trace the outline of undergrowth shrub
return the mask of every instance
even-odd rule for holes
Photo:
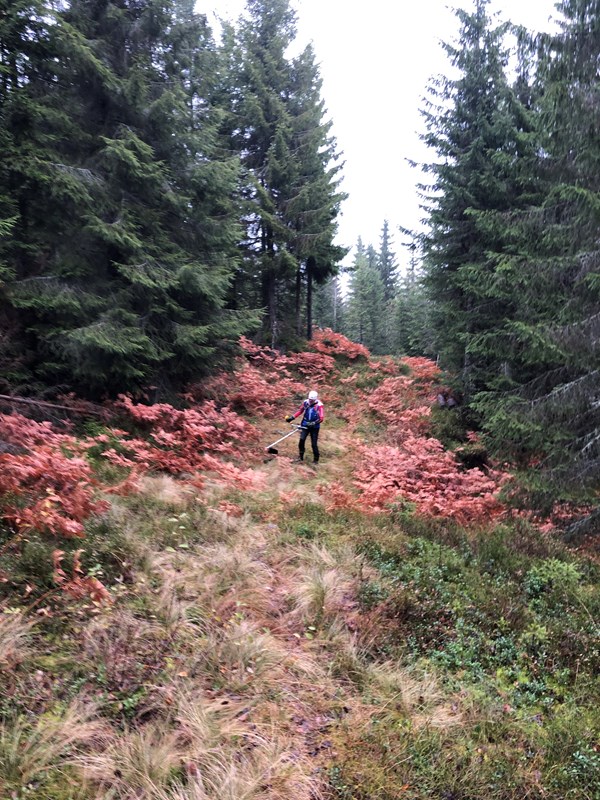
[[[553,558],[532,566],[525,576],[524,581],[524,587],[533,607],[538,610],[556,610],[573,601],[577,593],[582,574],[573,563],[561,561]]]
[[[349,361],[367,360],[371,357],[369,351],[362,345],[351,341],[346,337],[327,328],[321,330],[319,329],[313,332],[313,336],[311,342],[311,348],[317,352],[336,357],[343,362],[344,360]]]
[[[65,538],[83,537],[85,519],[105,506],[94,497],[94,488],[98,485],[90,466],[84,457],[85,446],[73,436],[55,432],[49,422],[37,423],[18,414],[0,415],[0,438],[11,446],[11,451],[0,454],[0,514],[10,525],[17,537],[34,530]]]

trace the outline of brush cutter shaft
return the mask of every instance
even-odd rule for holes
[[[295,433],[299,430],[300,430],[300,426],[294,426],[293,430],[292,430],[287,434],[275,441],[270,445],[265,448],[267,450],[271,448],[275,445],[294,434]]]

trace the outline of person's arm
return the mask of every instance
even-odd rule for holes
[[[322,423],[324,420],[324,408],[323,404],[319,404],[318,409],[319,419],[319,423]]]
[[[287,422],[291,422],[294,418],[295,419],[302,414],[303,414],[304,410],[304,404],[303,404],[292,414],[288,415],[285,419]]]

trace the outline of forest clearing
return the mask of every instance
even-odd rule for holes
[[[509,0],[466,0],[446,18],[439,73],[418,87],[416,59],[388,71],[377,56],[403,54],[396,29],[427,67],[441,0],[415,4],[248,0],[236,21],[221,16],[223,1],[155,0],[0,0],[0,800],[600,800],[600,80],[599,0],[557,0],[554,23],[531,31],[496,14]],[[309,3],[320,34],[327,11],[334,49],[324,52],[305,35]],[[417,153],[407,146],[405,126],[418,110]],[[348,104],[345,127],[329,117],[330,99]],[[325,71],[336,70],[341,88],[327,97]],[[393,167],[400,162],[416,177],[411,188]],[[376,227],[384,196],[393,206]],[[408,220],[402,209],[412,191],[415,203]],[[356,202],[364,213],[341,213]]]
[[[217,375],[185,410],[121,402],[106,406],[107,419],[52,427],[3,415],[0,429],[16,450],[1,456],[3,511],[15,534],[0,553],[0,671],[2,686],[0,741],[0,797],[41,800],[212,800],[496,798],[597,798],[600,781],[600,664],[598,558],[583,548],[568,549],[549,520],[530,520],[509,509],[500,493],[511,477],[500,465],[484,467],[476,437],[461,429],[458,411],[436,408],[439,372],[427,359],[373,359],[364,348],[328,331],[318,332],[309,351],[282,356],[246,341],[237,372]],[[284,414],[305,394],[308,375],[314,375],[326,408],[319,467],[294,463],[296,439],[283,443],[278,457],[267,456],[263,446],[285,432]],[[5,482],[18,473],[22,489],[11,493]],[[45,516],[48,528],[34,532],[33,520]],[[480,456],[479,467],[468,468],[467,454]]]

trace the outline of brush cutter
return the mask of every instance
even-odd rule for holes
[[[270,445],[265,448],[269,454],[277,455],[279,450],[273,446],[288,438],[298,431],[301,430],[301,426],[294,426],[294,428],[288,433],[282,437],[275,441]]]

